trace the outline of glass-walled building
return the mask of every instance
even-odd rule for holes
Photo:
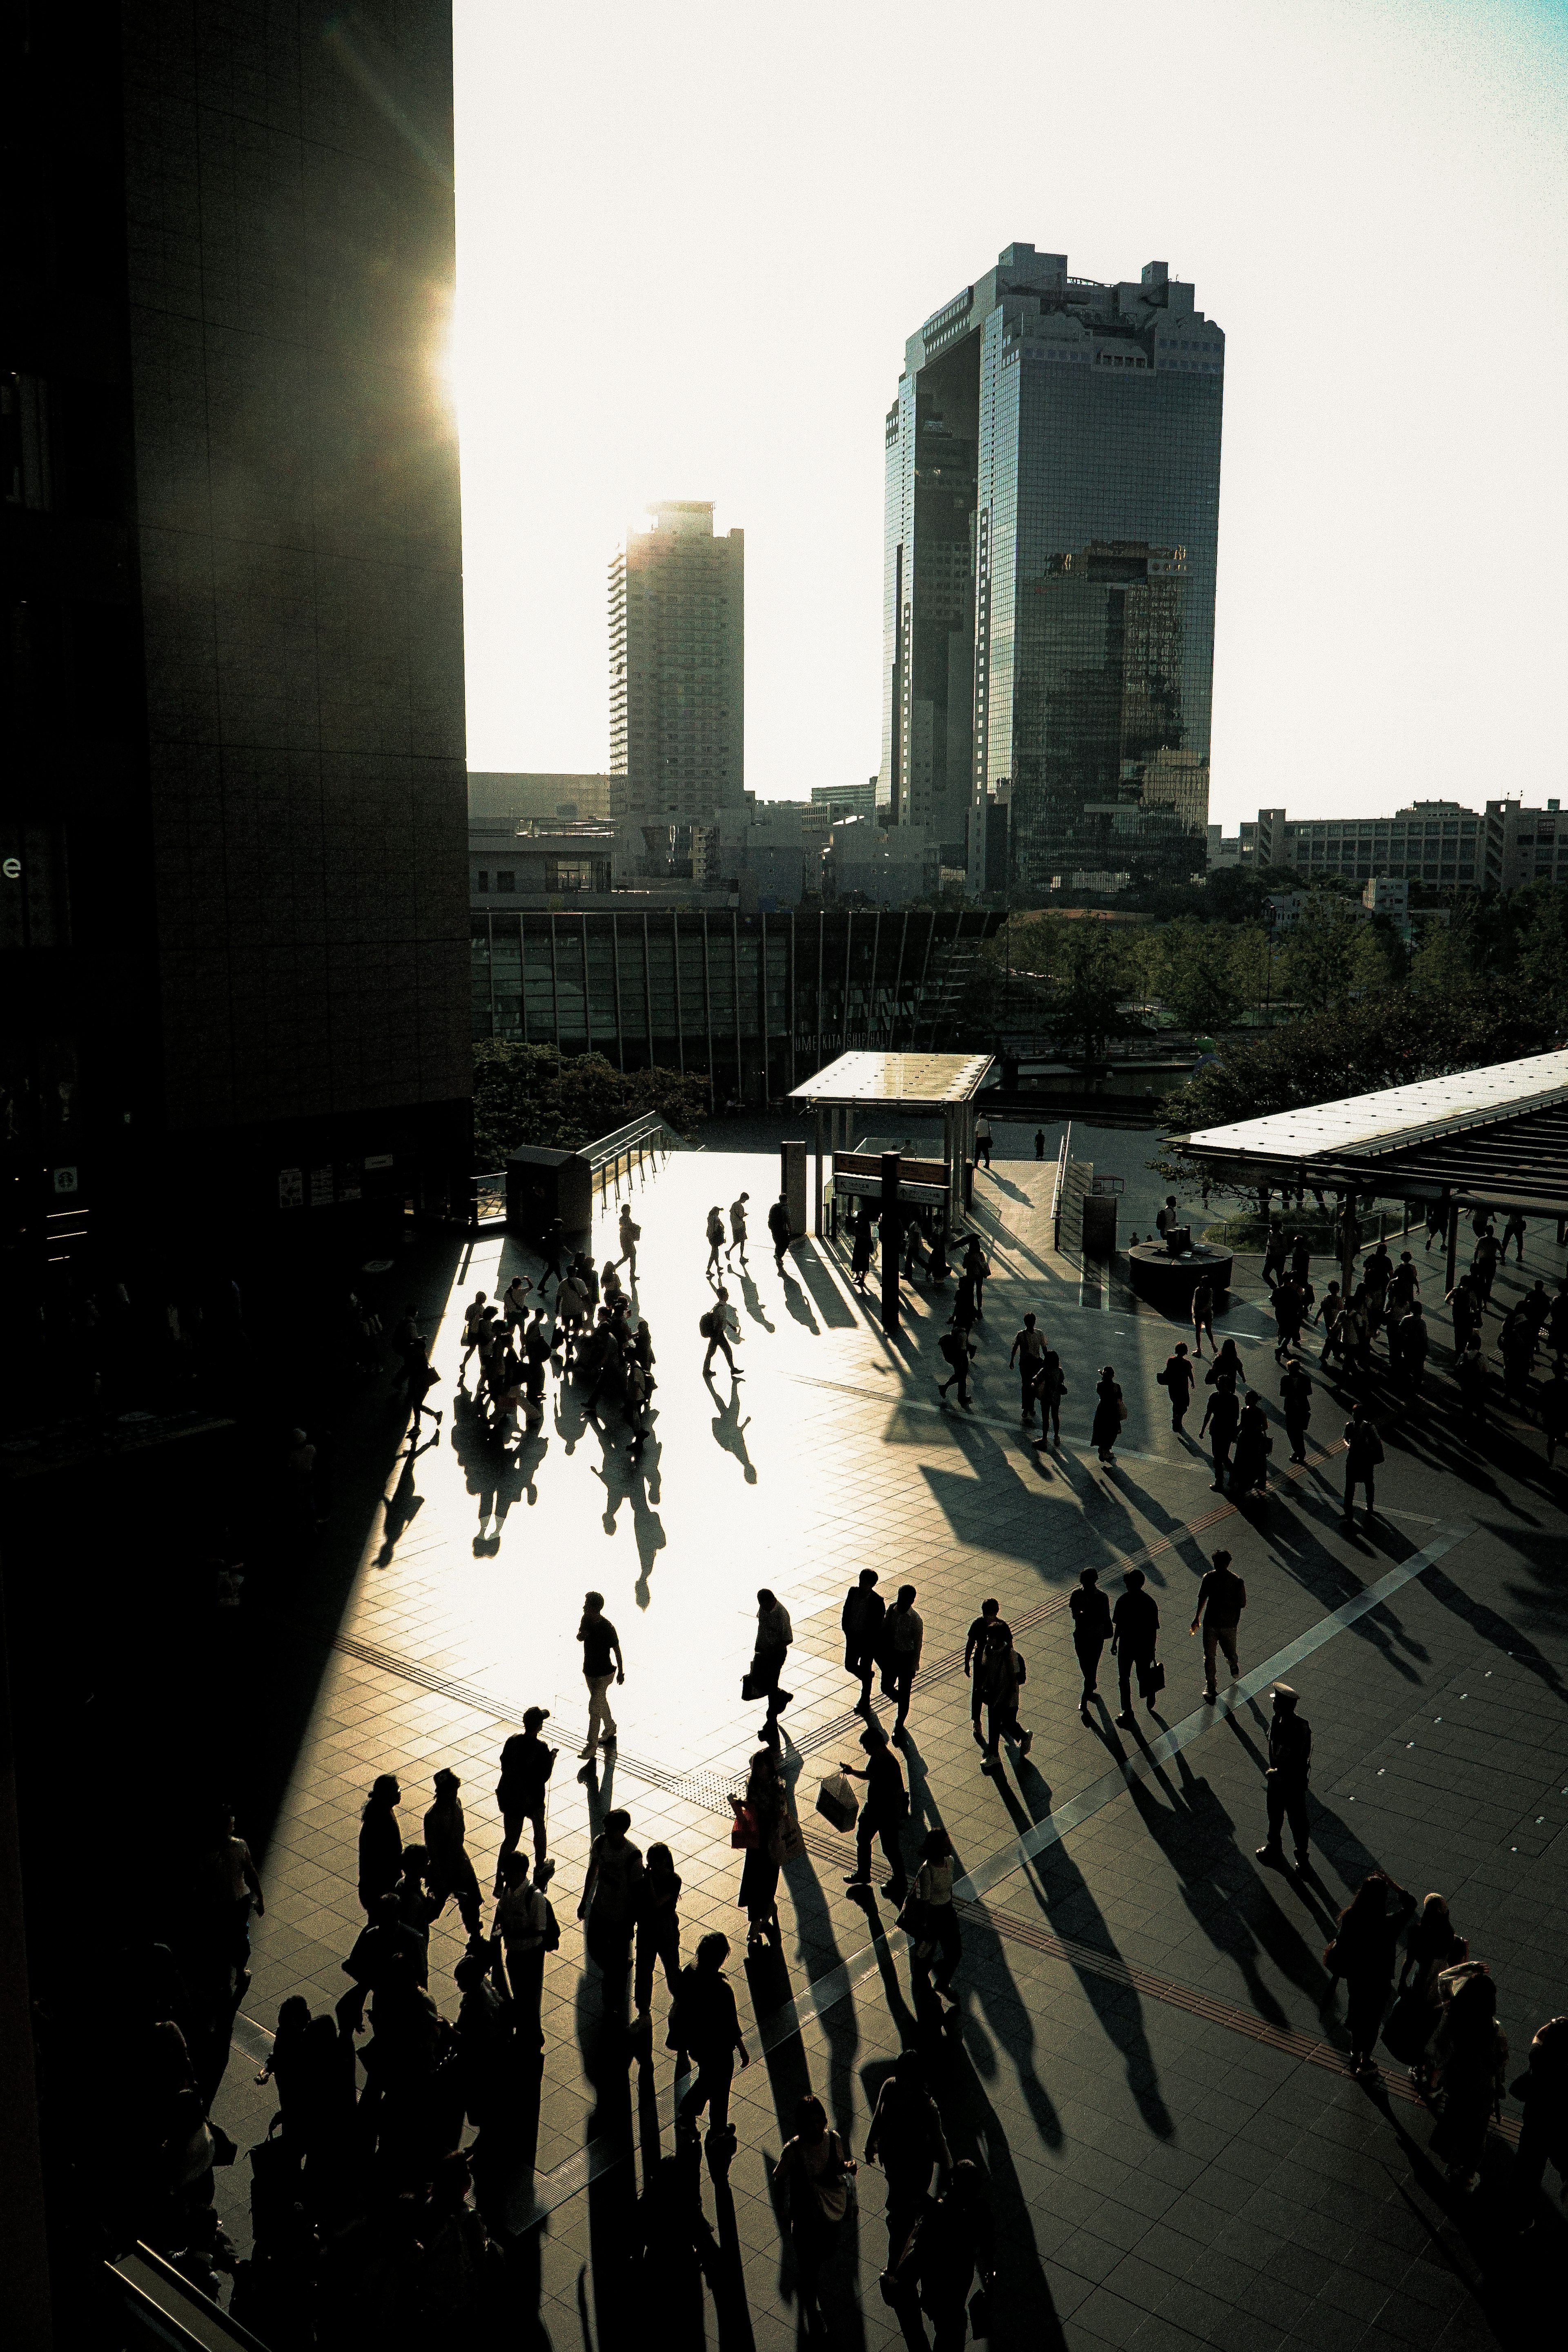
[[[490,912],[472,918],[472,1035],[552,1045],[566,1055],[594,1050],[626,1070],[658,1066],[709,1076],[716,1103],[776,1099],[842,1052],[858,1048],[938,1050],[958,1045],[962,1007],[979,949],[1004,919],[993,911],[870,908],[752,914],[731,910]]]

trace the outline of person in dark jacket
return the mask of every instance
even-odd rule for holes
[[[1370,1525],[1374,1515],[1375,1468],[1384,1458],[1384,1449],[1378,1432],[1360,1403],[1356,1404],[1345,1430],[1346,1461],[1343,1517],[1345,1525],[1352,1524],[1355,1491],[1358,1485],[1363,1489],[1365,1520]]]
[[[1209,1433],[1214,1477],[1211,1483],[1211,1491],[1223,1494],[1230,1468],[1231,1452],[1240,1419],[1241,1407],[1233,1387],[1227,1382],[1216,1387],[1208,1405],[1200,1435]]]
[[[1373,2054],[1392,1993],[1396,1946],[1403,1928],[1416,1910],[1415,1898],[1380,1870],[1372,1872],[1363,1880],[1349,1906],[1340,1915],[1336,1935],[1323,1958],[1332,1978],[1346,1982],[1352,2071],[1360,2074],[1376,2072]]]
[[[1124,1404],[1121,1389],[1115,1380],[1113,1366],[1108,1365],[1101,1369],[1096,1390],[1097,1402],[1090,1431],[1090,1441],[1097,1449],[1100,1464],[1110,1465],[1113,1460],[1113,1451],[1124,1420]]]
[[[1228,1487],[1232,1499],[1240,1502],[1263,1495],[1267,1488],[1268,1456],[1271,1446],[1266,1414],[1258,1392],[1248,1390],[1238,1417],[1234,1457]]]
[[[1310,1418],[1312,1386],[1310,1375],[1302,1365],[1294,1362],[1286,1370],[1280,1381],[1280,1399],[1283,1417],[1290,1448],[1290,1461],[1299,1464],[1305,1462],[1305,1447]]]
[[[1268,1826],[1266,1843],[1257,1850],[1257,1858],[1272,1866],[1284,1866],[1281,1829],[1288,1817],[1295,1842],[1295,1861],[1299,1870],[1306,1867],[1310,1849],[1307,1799],[1311,1751],[1311,1727],[1299,1712],[1299,1694],[1287,1684],[1273,1685],[1266,1785]]]
[[[924,2063],[917,2050],[906,2049],[880,2087],[865,2146],[865,2161],[882,2167],[888,2183],[886,2213],[889,2263],[896,2261],[928,2196],[933,2168],[940,2164],[944,2172],[951,2170],[952,2159],[939,2112],[927,2084]]]
[[[1074,1646],[1082,1676],[1079,1716],[1085,1724],[1090,1723],[1089,1699],[1098,1694],[1098,1666],[1106,1642],[1112,1634],[1112,1618],[1110,1599],[1099,1589],[1098,1570],[1090,1566],[1080,1572],[1079,1588],[1069,1595]]]
[[[366,1913],[374,1911],[378,1897],[394,1891],[402,1874],[404,1844],[395,1810],[401,1800],[401,1789],[395,1774],[378,1775],[363,1811],[358,1843],[358,1896]]]
[[[1247,1604],[1246,1581],[1232,1570],[1230,1551],[1222,1549],[1214,1553],[1212,1565],[1201,1580],[1194,1615],[1190,1631],[1195,1636],[1201,1622],[1204,1633],[1205,1701],[1214,1702],[1217,1699],[1216,1673],[1216,1651],[1223,1650],[1233,1681],[1240,1676],[1237,1639],[1240,1613]]]
[[[967,1633],[963,1656],[963,1673],[971,1682],[971,1711],[973,1734],[978,1745],[985,1745],[981,1727],[981,1711],[984,1703],[979,1664],[992,1627],[1000,1621],[1000,1603],[995,1598],[986,1598],[982,1603],[980,1614],[972,1622]]]
[[[1568,2193],[1568,2015],[1547,2020],[1532,2038],[1525,2073],[1510,2087],[1511,2095],[1523,2103],[1524,2114],[1510,2188],[1517,2226],[1529,2227],[1533,2221],[1547,2163],[1552,2164]]]
[[[1184,1342],[1177,1344],[1163,1370],[1156,1375],[1157,1383],[1166,1387],[1172,1412],[1172,1428],[1177,1433],[1181,1433],[1195,1381],[1195,1370]]]
[[[847,1672],[859,1677],[861,1687],[857,1712],[868,1711],[887,1603],[875,1590],[879,1573],[872,1569],[861,1570],[856,1585],[848,1591],[841,1613],[841,1627],[845,1639],[845,1665]]]
[[[995,2266],[994,2230],[987,2198],[985,2175],[967,2158],[953,2166],[946,2191],[919,2219],[890,2273],[891,2298],[909,2346],[927,2345],[921,2313],[931,2319],[937,2352],[960,2352],[967,2335],[967,2306],[972,2284],[977,2272],[983,2291],[990,2292]]]
[[[1118,1657],[1121,1710],[1116,1719],[1121,1727],[1131,1727],[1134,1719],[1131,1709],[1131,1681],[1135,1670],[1140,1691],[1151,1713],[1154,1712],[1156,1695],[1156,1653],[1160,1620],[1157,1603],[1147,1591],[1144,1571],[1131,1568],[1123,1576],[1125,1590],[1112,1609],[1112,1654]]]

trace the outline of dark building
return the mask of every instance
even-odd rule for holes
[[[552,1045],[564,1054],[595,1051],[626,1070],[660,1066],[709,1076],[716,1103],[776,1100],[843,1051],[862,1048],[934,1050],[962,1042],[966,995],[979,949],[1003,919],[994,912],[871,908],[756,914],[706,910],[486,913],[474,916],[472,928],[473,1035]]]
[[[1138,282],[1106,286],[1068,276],[1067,258],[1016,243],[910,337],[897,399],[886,420],[883,788],[899,821],[937,824],[945,864],[967,860],[971,890],[994,887],[990,810],[1009,809],[1008,882],[1045,889],[1109,858],[1120,871],[1200,872],[1205,865],[1225,337],[1162,262],[1146,265]],[[1137,616],[1110,594],[1071,625],[1080,640],[1098,628],[1105,643],[1066,654],[1051,586],[1137,549],[1164,565],[1169,595],[1149,599],[1149,625],[1167,633],[1154,680],[1159,715],[1135,713],[1138,680],[1111,639]],[[1120,675],[1124,724],[1113,724],[1107,698]]]
[[[165,0],[123,8],[89,4],[84,11],[15,11],[6,58],[13,200],[6,238],[3,409],[8,741],[0,824],[6,1226],[32,1268],[73,1231],[108,1241],[192,1228],[217,1206],[230,1231],[387,1193],[437,1197],[464,1174],[468,1127],[462,595],[457,444],[441,374],[454,267],[449,7],[441,0],[375,0],[342,15],[237,0],[217,11]]]

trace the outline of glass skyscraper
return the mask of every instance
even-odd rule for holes
[[[883,791],[898,821],[935,824],[947,864],[966,863],[972,891],[987,887],[987,841],[1005,808],[1007,881],[1045,890],[1082,872],[1181,877],[1205,866],[1225,337],[1159,261],[1145,266],[1138,284],[1102,285],[1068,277],[1066,258],[1017,243],[909,340],[898,398],[886,421]]]

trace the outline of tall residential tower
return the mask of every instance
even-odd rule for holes
[[[611,763],[611,816],[665,825],[686,825],[743,803],[743,532],[714,536],[711,503],[666,500],[653,509],[653,528],[629,533],[610,571]]]
[[[1205,865],[1225,338],[1160,261],[1145,266],[1140,282],[1106,286],[1068,277],[1066,257],[1013,243],[992,270],[938,310],[909,341],[897,399],[887,418],[882,790],[898,822],[934,824],[947,865],[966,864],[972,891],[1006,881],[1045,889],[1079,871],[1184,874]]]

